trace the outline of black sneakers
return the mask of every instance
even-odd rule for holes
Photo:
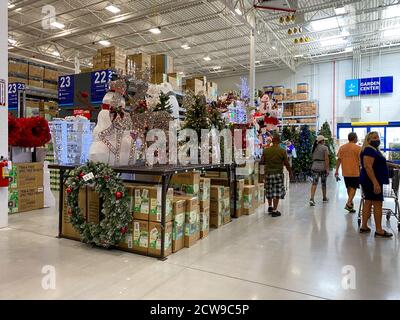
[[[274,211],[276,212],[272,212],[271,215],[273,217],[280,217],[281,215],[282,214],[278,211]]]

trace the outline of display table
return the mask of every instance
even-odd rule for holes
[[[162,189],[161,220],[161,255],[155,257],[162,260],[166,259],[164,252],[164,246],[166,219],[166,196],[172,176],[175,174],[193,171],[223,171],[227,173],[228,179],[231,187],[230,192],[231,203],[234,207],[234,213],[236,210],[236,184],[235,165],[233,164],[207,165],[200,164],[196,165],[189,165],[185,166],[167,165],[143,166],[121,166],[113,167],[113,170],[118,173],[132,174],[133,177],[124,181],[145,184],[154,184],[153,181],[136,180],[135,175],[156,176],[160,177]],[[63,187],[68,177],[70,171],[80,166],[81,165],[61,165],[51,164],[48,169],[58,169],[60,173],[59,180],[59,238],[69,238],[62,235],[63,212],[64,196]]]

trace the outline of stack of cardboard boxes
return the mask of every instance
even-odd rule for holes
[[[23,83],[27,85],[28,83],[28,65],[29,64],[24,61],[16,60],[9,60],[8,69],[9,75],[8,82],[11,83]]]
[[[43,66],[35,64],[29,64],[28,73],[28,85],[33,87],[42,88],[43,88],[44,71],[45,69]]]
[[[56,90],[58,89],[58,81],[59,73],[57,70],[45,67],[44,72],[44,78],[43,87],[47,89]]]
[[[33,163],[23,163],[13,164],[10,173],[9,196],[8,200],[9,208],[9,213],[15,213],[44,208],[43,163],[39,162],[35,162]]]
[[[209,233],[210,221],[210,199],[211,185],[211,181],[209,178],[201,177],[200,180],[199,194],[200,212],[200,237],[201,239],[207,237],[208,233]]]
[[[174,72],[174,58],[164,54],[160,54],[158,55],[152,55],[151,58],[151,83],[158,84],[165,82],[168,80],[168,74]]]
[[[192,79],[186,79],[185,85],[184,88],[185,91],[191,91],[195,93],[196,95],[202,92],[205,94],[206,94],[205,89],[204,82],[202,79],[194,78]]]
[[[151,56],[147,54],[143,53],[139,53],[141,54],[128,55],[126,58],[126,72],[127,74],[131,74],[135,73],[135,74],[143,72],[146,68],[151,68]]]
[[[113,46],[104,48],[97,50],[97,54],[93,58],[93,70],[112,69],[124,71],[126,66],[126,55],[124,49]]]

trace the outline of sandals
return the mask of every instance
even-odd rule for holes
[[[311,199],[310,199],[309,203],[311,207],[314,207],[315,205],[315,201]]]
[[[282,214],[278,211],[274,211],[276,212],[272,212],[271,215],[273,217],[280,217],[281,215]]]
[[[378,237],[389,238],[393,237],[393,234],[388,232],[385,230],[383,230],[383,234],[382,234],[375,232],[375,237]]]
[[[367,233],[371,232],[371,229],[369,228],[365,229],[361,228],[359,230],[360,233]]]
[[[350,213],[356,213],[356,209],[355,211],[354,206],[351,206],[351,207],[346,204],[345,208],[344,209],[346,210]]]
[[[273,207],[269,207],[268,210],[269,215],[270,214],[274,211]]]

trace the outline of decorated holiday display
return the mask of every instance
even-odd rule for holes
[[[51,131],[54,154],[54,159],[56,164],[83,164],[89,159],[89,151],[92,141],[92,134],[94,126],[94,123],[90,122],[85,116],[71,116],[63,119],[52,119],[54,120],[48,123]]]
[[[9,139],[8,143],[10,146],[14,146],[28,148],[40,147],[43,146],[51,140],[51,136],[49,126],[47,120],[42,117],[38,116],[27,118],[14,118],[10,112],[8,118],[9,125],[8,128],[9,133],[8,135]]]
[[[315,140],[315,133],[311,131],[309,125],[305,125],[300,128],[300,132],[298,142],[296,146],[296,150],[297,158],[293,159],[293,169],[296,176],[299,181],[306,181],[307,177],[311,177],[312,155],[312,147]]]
[[[71,223],[75,229],[79,232],[82,242],[107,248],[118,243],[127,231],[127,228],[132,219],[132,215],[130,209],[130,202],[123,183],[118,177],[116,173],[106,164],[101,162],[90,162],[73,170],[69,174],[66,185],[67,207],[67,211]],[[98,223],[87,221],[82,214],[78,199],[80,188],[92,187],[98,195],[101,206],[98,219]]]
[[[327,139],[326,144],[329,150],[329,154],[330,166],[331,169],[335,168],[336,164],[336,156],[334,138],[333,140],[332,134],[329,123],[325,122],[318,133],[318,135],[322,135]]]
[[[183,100],[183,106],[186,110],[186,115],[185,120],[183,125],[183,129],[189,128],[195,130],[199,138],[201,135],[201,129],[211,129],[212,123],[209,116],[207,103],[206,101],[206,97],[202,94],[195,95],[192,91],[187,91]]]

